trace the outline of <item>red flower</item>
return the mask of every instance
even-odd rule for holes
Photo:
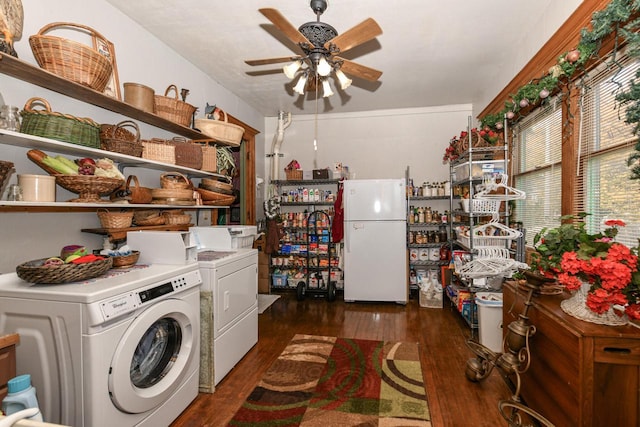
[[[605,221],[605,225],[609,227],[624,226],[622,227],[626,226],[626,223],[624,221],[615,219],[611,219],[613,220],[609,220]]]
[[[636,320],[640,320],[640,303],[634,303],[626,307],[625,312],[628,316],[630,318]]]

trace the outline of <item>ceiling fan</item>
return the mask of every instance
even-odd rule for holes
[[[258,9],[268,19],[290,40],[299,48],[298,56],[293,56],[245,61],[248,65],[255,66],[286,62],[291,62],[282,68],[286,76],[294,80],[299,75],[299,79],[293,90],[302,95],[307,90],[316,89],[318,84],[322,84],[325,98],[333,94],[329,85],[328,77],[333,71],[343,91],[353,82],[345,74],[371,81],[377,81],[383,75],[381,71],[354,62],[337,55],[373,39],[383,32],[374,19],[369,18],[340,35],[331,25],[321,22],[320,17],[327,8],[327,0],[310,0],[310,6],[317,17],[316,21],[308,22],[296,29],[278,10],[271,8]]]

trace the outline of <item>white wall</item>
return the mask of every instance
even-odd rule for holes
[[[442,157],[450,139],[466,128],[471,110],[470,104],[414,109],[390,110],[343,114],[319,114],[318,119],[318,150],[314,151],[315,115],[294,116],[291,125],[286,131],[282,147],[278,179],[285,179],[284,167],[295,158],[304,170],[332,167],[336,161],[347,165],[357,179],[388,178],[403,178],[408,165],[415,183],[448,180],[449,171],[448,164],[443,164]],[[277,119],[267,117],[265,127],[265,153],[271,153],[271,141],[277,126]],[[269,176],[270,164],[268,159],[265,165],[264,176]]]
[[[103,0],[86,1],[82,0],[29,0],[23,2],[25,20],[22,38],[15,45],[19,58],[36,65],[28,42],[29,36],[37,33],[45,25],[54,22],[70,22],[83,24],[93,28],[114,43],[120,83],[129,82],[138,82],[154,88],[157,93],[163,93],[171,83],[191,91],[186,101],[200,108],[201,115],[207,102],[214,103],[259,131],[257,146],[262,149],[264,134],[264,117],[252,108],[151,35],[129,18]],[[19,263],[29,260],[57,254],[62,246],[75,243],[87,245],[90,249],[102,247],[102,236],[80,232],[80,228],[91,228],[100,227],[96,213],[1,213],[0,240],[3,244],[3,255],[0,259],[0,273],[12,272]],[[49,101],[53,110],[81,117],[90,117],[99,123],[117,123],[125,118],[106,110],[77,101],[60,94],[0,74],[0,91],[5,104],[13,104],[22,108],[30,97],[42,97]],[[29,147],[21,148],[0,145],[0,159],[15,162],[17,173],[30,173],[45,174],[42,170],[27,159],[25,154]],[[141,185],[159,187],[158,173],[138,169],[131,172],[141,177]],[[174,136],[165,131],[140,123],[142,138]],[[90,43],[89,38],[74,32],[53,30],[50,34]],[[58,191],[70,198],[75,196],[57,187]],[[15,183],[17,178],[15,173],[9,183]]]
[[[514,39],[512,44],[515,48],[508,51],[508,61],[501,61],[495,64],[496,74],[494,79],[479,87],[478,91],[472,100],[473,108],[473,117],[477,117],[481,112],[509,83],[537,53],[540,49],[553,35],[582,2],[582,0],[564,0],[549,2],[548,6],[523,24],[523,28],[519,39]],[[506,98],[501,105],[508,100]]]

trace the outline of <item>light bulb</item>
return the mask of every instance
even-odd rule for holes
[[[305,88],[307,80],[307,76],[308,75],[304,74],[299,79],[293,90],[297,93],[303,96],[305,92]]]
[[[342,91],[346,89],[351,85],[352,81],[352,80],[347,77],[340,69],[339,69],[335,71],[336,76],[340,83]]]
[[[329,82],[327,79],[324,79],[322,83],[323,89],[323,97],[329,97],[333,95],[334,93],[331,89]]]
[[[295,77],[295,73],[299,70],[302,64],[302,60],[297,60],[293,62],[284,66],[283,69],[284,74],[290,79],[292,79]]]
[[[324,56],[323,55],[318,62],[317,67],[317,72],[319,75],[324,77],[329,75],[330,74],[332,69],[330,64],[328,62]]]

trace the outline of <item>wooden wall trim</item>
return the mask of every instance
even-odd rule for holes
[[[610,0],[584,0],[575,11],[537,53],[497,96],[482,111],[478,117],[483,117],[487,115],[496,113],[504,109],[505,102],[509,100],[510,95],[517,93],[518,89],[533,80],[544,76],[552,66],[556,65],[558,57],[563,53],[576,47],[579,43],[581,30],[586,27],[590,28],[591,19],[594,12],[603,9],[609,4]]]

